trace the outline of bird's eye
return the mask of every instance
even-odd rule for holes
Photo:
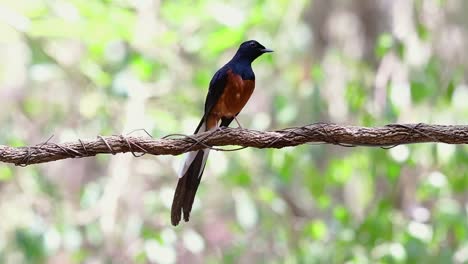
[[[255,42],[251,42],[248,44],[252,47],[256,47],[256,43]]]

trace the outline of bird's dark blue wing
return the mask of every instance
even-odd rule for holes
[[[228,76],[227,71],[229,70],[229,66],[225,65],[215,73],[215,74],[210,82],[209,89],[205,102],[205,116],[208,115],[219,99],[223,93],[227,83]]]
[[[228,77],[227,72],[230,66],[226,65],[219,69],[210,81],[208,93],[205,102],[205,110],[204,115],[197,128],[195,131],[196,134],[199,131],[205,120],[222,95],[226,86]]]

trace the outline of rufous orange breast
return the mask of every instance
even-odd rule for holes
[[[253,92],[255,87],[255,80],[243,80],[241,76],[233,73],[232,70],[227,70],[227,82],[225,87],[223,93],[218,101],[209,114],[207,120],[207,129],[210,129],[216,126],[222,117],[231,118],[238,114],[246,104]]]

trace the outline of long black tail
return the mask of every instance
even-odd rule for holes
[[[172,225],[177,226],[182,218],[182,212],[185,222],[189,221],[190,214],[194,200],[205,167],[209,148],[195,152],[189,152],[183,168],[182,169],[182,174],[178,181],[173,200],[171,211],[171,221]],[[204,120],[202,119],[194,134],[200,133],[205,131],[204,124]],[[233,119],[222,119],[221,126],[227,126],[231,123]],[[184,166],[190,166],[187,168]]]
[[[194,200],[196,192],[200,183],[201,179],[201,175],[204,169],[204,155],[206,150],[201,150],[196,153],[195,158],[188,169],[184,174],[179,180],[176,188],[173,200],[171,211],[171,221],[174,226],[178,225],[181,219],[182,213],[185,221],[189,221],[190,214]]]

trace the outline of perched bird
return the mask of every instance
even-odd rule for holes
[[[248,101],[255,87],[255,76],[251,66],[252,62],[264,53],[273,52],[254,40],[250,40],[242,43],[233,58],[226,64],[216,72],[209,84],[209,90],[205,102],[204,114],[194,133],[195,134],[215,129],[219,126],[226,127],[235,119],[239,126],[240,125],[236,117]],[[171,221],[174,226],[179,224],[183,212],[184,221],[188,221],[194,200],[195,195],[201,179],[204,170],[208,155],[210,149],[205,149],[188,153],[180,173],[178,183],[175,191],[171,211]]]

